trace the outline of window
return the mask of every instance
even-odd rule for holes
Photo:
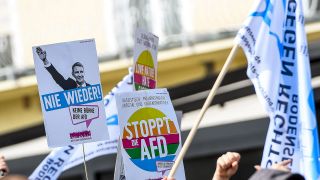
[[[13,79],[13,64],[11,48],[10,37],[9,35],[0,35],[0,80],[3,79]]]
[[[155,0],[151,1],[147,0],[113,0],[114,22],[114,30],[117,41],[118,50],[121,57],[127,57],[132,55],[132,49],[134,42],[134,33],[137,28],[141,28],[151,32],[161,37],[160,39],[159,46],[166,46],[172,42],[181,41],[182,34],[183,30],[183,26],[181,20],[181,0]]]
[[[319,17],[320,9],[320,0],[303,0],[303,5],[305,17],[310,18],[312,19],[317,17],[317,14]]]

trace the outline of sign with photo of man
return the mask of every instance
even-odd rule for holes
[[[40,100],[43,113],[46,133],[49,147],[54,147],[98,141],[104,140],[108,139],[108,129],[105,120],[105,114],[103,100],[103,95],[100,80],[97,55],[96,51],[95,42],[92,38],[88,40],[84,40],[61,43],[33,47],[33,54],[35,65],[35,69],[37,77]]]

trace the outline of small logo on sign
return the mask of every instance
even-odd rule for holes
[[[70,136],[71,141],[74,142],[72,141],[84,140],[91,139],[91,132],[90,130],[86,130],[86,131],[77,132],[73,132],[69,134]]]

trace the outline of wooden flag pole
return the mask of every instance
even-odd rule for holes
[[[88,176],[86,164],[85,153],[84,144],[82,144],[83,156],[83,158],[84,162],[83,160],[84,165],[84,169],[86,178],[86,180],[88,180]]]
[[[210,105],[217,91],[217,90],[221,83],[230,65],[234,58],[239,47],[239,45],[234,45],[224,65],[215,82],[202,108],[198,117],[189,134],[174,164],[168,176],[169,178],[173,178],[178,167],[183,158],[184,158],[185,154],[189,147],[198,129],[200,123],[204,115],[204,114]]]

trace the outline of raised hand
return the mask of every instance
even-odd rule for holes
[[[217,161],[217,164],[213,179],[214,180],[228,180],[237,172],[240,159],[241,158],[239,153],[233,152],[227,152],[227,153],[219,157]]]
[[[50,64],[50,63],[47,59],[46,55],[46,51],[42,50],[41,47],[37,47],[36,50],[36,52],[41,60],[42,60],[45,66],[51,65]]]
[[[45,61],[46,59],[46,51],[42,50],[41,47],[38,47],[37,46],[36,51],[39,57],[42,61]]]

